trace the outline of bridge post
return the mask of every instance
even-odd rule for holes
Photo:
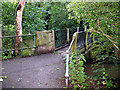
[[[77,27],[77,32],[79,32],[79,27]]]
[[[87,51],[88,49],[88,45],[87,41],[88,37],[88,33],[87,26],[85,26],[85,30],[84,31],[86,32],[85,43],[85,51]],[[85,57],[87,61],[88,59],[90,62],[91,56],[91,52],[89,51],[89,53],[88,51],[86,55],[85,53]]]
[[[69,43],[69,28],[67,28],[67,43]]]
[[[75,48],[76,49],[75,45],[77,44],[75,44],[76,38],[76,34],[75,32],[72,38],[73,39],[74,39],[73,43],[71,47],[71,53],[74,52]]]
[[[76,50],[77,46],[76,48],[77,44],[78,33],[76,33],[75,39],[74,50],[76,54]],[[79,32],[79,27],[77,27],[77,32]]]

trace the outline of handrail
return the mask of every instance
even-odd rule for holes
[[[66,81],[66,87],[68,87],[68,83],[69,75],[69,65],[68,67],[69,63],[69,55],[70,49],[71,49],[73,45],[75,40],[76,40],[78,35],[76,34],[81,33],[84,31],[80,31],[82,32],[76,32],[73,34],[73,38],[68,49],[66,51],[66,71],[65,75]]]
[[[69,73],[69,60],[70,48],[72,53],[73,52],[75,51],[73,50],[72,50],[74,47],[76,51],[76,46],[73,46],[75,44],[76,45],[77,41],[78,33],[81,33],[86,32],[86,36],[87,35],[88,35],[87,28],[86,26],[84,30],[85,31],[79,31],[81,32],[78,31],[73,34],[73,37],[69,47],[66,51],[66,71],[65,75],[66,81],[65,80],[66,84],[66,87],[68,87]],[[87,42],[87,36],[86,37],[85,48],[86,49],[88,49]],[[87,50],[90,51],[92,49]],[[94,36],[93,39],[91,40],[94,40]],[[73,42],[76,41],[75,43]],[[87,53],[86,51],[85,53]],[[93,36],[93,33],[92,34]]]
[[[73,34],[73,38],[71,42],[69,47],[66,52],[69,52],[72,47],[73,43],[75,40],[76,38],[77,40],[77,34],[79,33],[83,33],[85,31],[79,31],[81,32],[76,32]]]

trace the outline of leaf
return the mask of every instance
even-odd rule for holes
[[[13,85],[12,88],[15,88]]]
[[[80,61],[80,65],[83,66],[83,61]]]
[[[86,62],[85,57],[82,55],[79,56]]]
[[[59,68],[56,68],[56,70],[59,70]]]

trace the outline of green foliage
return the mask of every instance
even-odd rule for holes
[[[48,29],[50,30],[51,29],[64,29],[73,27],[77,27],[78,23],[77,24],[76,20],[72,20],[68,19],[68,12],[66,6],[68,3],[66,2],[67,3],[61,2],[53,2],[51,3],[45,3],[44,7],[47,9],[47,14],[49,17],[48,21],[47,19],[47,24],[49,25]]]
[[[45,30],[43,29],[45,26],[45,19],[44,21],[45,11],[43,7],[42,8],[43,4],[44,3],[26,3],[24,8],[22,18],[23,16],[22,25],[23,29],[22,33],[25,34],[35,33],[34,32],[34,31],[39,30]],[[2,36],[8,36],[15,35],[16,27],[16,8],[18,4],[19,3],[3,2],[2,5]],[[2,45],[3,45],[2,49],[3,51],[6,50],[14,49],[15,45],[15,37],[11,38],[3,38],[2,41]],[[25,37],[21,38],[23,39],[22,43],[22,47],[18,47],[20,48],[29,47],[33,47],[34,42],[30,42],[34,40],[34,37],[30,36]],[[2,56],[3,59],[12,58],[11,52],[5,52],[7,53],[3,53]],[[31,51],[26,50],[25,52],[21,52],[21,55],[25,56],[26,55],[31,55],[32,52],[32,54],[34,53],[30,50]],[[40,8],[39,6],[40,4]]]
[[[34,54],[34,51],[31,49],[24,49],[26,50],[22,50],[21,54],[23,54],[20,56],[30,56]]]
[[[78,21],[79,22],[80,20],[84,20],[84,21],[88,22],[90,27],[93,27],[93,30],[101,31],[100,30],[97,25],[98,25],[98,18],[99,20],[99,25],[101,29],[106,34],[112,37],[112,39],[119,48],[120,46],[120,41],[119,37],[120,39],[119,24],[120,23],[119,16],[119,2],[99,2],[101,3],[95,2],[95,3],[93,2],[89,3],[79,2],[81,3],[76,2],[72,2],[67,5],[67,8],[70,13],[69,15],[69,19],[74,19]],[[99,60],[103,59],[103,57],[113,61],[114,63],[115,59],[118,59],[118,56],[117,56],[120,51],[120,50],[115,51],[113,44],[106,36],[103,36],[103,34],[99,34],[95,33],[94,34],[96,39],[97,37],[97,44],[94,45],[98,47],[93,53],[94,54],[99,54],[95,57]],[[116,53],[117,51],[117,55]]]
[[[69,68],[70,69],[69,72],[70,77],[69,78],[71,82],[71,83],[74,87],[75,88],[79,87],[84,88],[86,88],[87,84],[86,82],[85,84],[85,80],[87,77],[87,75],[85,75],[84,68],[84,62],[86,62],[86,61],[83,55],[78,55],[73,53],[70,57]]]
[[[15,42],[15,38],[3,38],[2,41],[3,41],[2,44],[4,47],[2,47],[2,51],[3,50],[9,49],[8,50],[15,48],[14,47],[13,43]],[[14,25],[10,25],[12,24],[4,26],[3,27],[3,31],[2,32],[3,36],[5,36],[14,35],[15,31],[14,33],[14,27],[15,29]],[[9,33],[8,31],[9,29]]]
[[[46,30],[44,28],[46,24],[45,18],[46,16],[46,9],[44,9],[43,4],[44,3],[26,3],[23,11],[23,18],[22,22],[23,30],[23,34],[30,33],[34,33],[34,31],[38,31],[36,30],[41,31]]]
[[[98,83],[96,83],[98,87],[96,88],[100,88],[100,84],[102,86],[104,86],[104,88],[114,88],[118,87],[118,86],[117,82],[115,82],[112,80],[114,79],[109,76],[110,73],[106,71],[105,67],[104,66],[104,65],[93,64],[92,66],[94,69],[94,71],[92,72],[97,73],[95,75],[91,76],[93,80],[97,82]],[[98,66],[99,66],[99,67],[98,68]]]
[[[9,25],[14,25],[16,21],[16,10],[17,4],[9,2],[2,2],[2,11],[1,9],[2,13],[2,26]]]

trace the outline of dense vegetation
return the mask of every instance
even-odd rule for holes
[[[75,24],[76,20],[69,20],[68,17],[68,13],[66,7],[67,3],[59,3],[61,2],[53,3],[37,3],[39,2],[34,3],[26,2],[23,12],[22,19],[22,33],[25,34],[32,34],[36,32],[36,31],[53,30],[58,29],[56,30],[65,29],[65,31],[67,27],[68,28],[75,27],[80,24]],[[16,12],[17,4],[19,3],[15,3],[5,2],[7,3],[2,3],[2,35],[4,36],[15,35],[16,25]],[[11,43],[15,43],[15,38],[4,38],[3,41],[3,46],[4,44],[3,50],[15,49],[14,48],[14,44]],[[30,47],[34,46],[34,40],[33,36],[31,37],[23,37],[22,47],[19,48]],[[35,53],[30,49],[26,50],[23,50],[20,55],[30,55]],[[9,53],[8,51],[7,58],[4,54],[6,54],[6,53],[3,53],[3,60],[4,59],[13,57],[11,56],[12,52],[10,51]],[[58,33],[56,34],[61,37],[61,33],[63,34],[65,33],[64,32]],[[62,42],[62,40],[61,40],[59,44],[57,41],[58,46],[60,46]],[[66,37],[63,37],[63,41],[64,39]],[[9,33],[8,31],[9,29]],[[62,37],[60,38],[62,39]],[[29,39],[29,43],[28,41]]]
[[[109,73],[102,64],[106,62],[109,63],[113,62],[114,64],[118,66],[120,62],[120,36],[119,25],[120,21],[119,14],[119,2],[110,2],[92,3],[94,2],[89,3],[67,2],[68,3],[52,2],[48,2],[44,3],[44,2],[40,3],[36,2],[38,3],[26,3],[23,12],[23,21],[22,19],[23,34],[27,34],[36,32],[38,30],[43,30],[62,29],[71,28],[79,26],[81,20],[82,20],[89,23],[90,28],[89,32],[90,32],[94,33],[95,39],[96,40],[94,44],[95,48],[92,52],[93,60],[95,64],[92,65],[95,69],[96,65],[98,69],[94,70],[94,72],[98,72],[100,73],[95,76],[91,77],[85,75],[84,68],[85,70],[84,64],[86,60],[85,60],[83,56],[79,55],[72,55],[70,59],[70,68],[71,70],[70,75],[71,85],[72,85],[77,88],[78,87],[86,88],[89,84],[85,81],[89,80],[92,82],[96,82],[97,79],[97,84],[98,86],[94,88],[100,88],[101,84],[102,85],[107,88],[116,87],[118,87],[116,83],[117,82],[113,82],[113,78],[109,77]],[[16,15],[16,11],[17,3],[12,3],[8,2],[10,3],[2,3],[2,35],[4,36],[15,35]],[[15,42],[14,38],[12,38],[8,40],[8,38],[4,38],[6,39],[3,39],[3,50],[14,48],[13,42],[14,43]],[[23,38],[22,47],[30,46],[33,46],[33,37],[25,37]],[[26,49],[28,50],[23,50],[20,55],[30,55],[34,53],[31,49]],[[3,59],[9,58],[7,57],[9,56],[5,57],[3,54]],[[95,81],[91,81],[94,77]],[[120,79],[115,77],[114,81],[117,79]],[[82,60],[79,59],[79,57],[82,57]],[[103,66],[99,68],[98,67],[99,65]],[[11,58],[11,56],[8,57]],[[82,73],[79,72],[81,71]]]
[[[102,85],[104,88],[119,87],[113,81],[113,79],[118,80],[119,80],[119,75],[116,79],[110,77],[110,72],[107,72],[112,69],[113,69],[112,65],[111,68],[107,69],[106,69],[104,64],[107,63],[112,63],[112,62],[116,65],[114,66],[119,66],[120,60],[120,36],[119,25],[120,21],[119,14],[119,5],[120,3],[113,2],[89,3],[82,3],[74,2],[67,4],[67,8],[70,13],[69,16],[70,19],[78,20],[78,23],[81,19],[82,20],[89,22],[90,30],[90,32],[94,33],[94,35],[96,39],[94,46],[96,47],[92,52],[93,57],[94,61],[95,64],[92,65],[94,69],[94,73],[95,72],[98,74],[94,75],[94,78],[93,77],[91,77],[93,80],[88,80],[93,83],[91,84],[95,84],[98,85],[94,88],[101,88]],[[83,83],[77,83],[77,84],[72,82],[72,83],[74,86],[75,87],[81,86],[83,87]],[[76,81],[78,73],[77,75],[76,73],[76,77],[75,79],[73,78],[74,81]],[[83,76],[82,78],[84,79],[84,75],[81,76]],[[79,67],[77,70],[79,71]],[[116,69],[112,70],[115,71]],[[119,71],[118,68],[117,71]],[[73,69],[72,71],[74,71]],[[97,83],[96,81],[97,79]],[[85,81],[83,82],[85,83]],[[84,85],[85,86],[86,84]]]

